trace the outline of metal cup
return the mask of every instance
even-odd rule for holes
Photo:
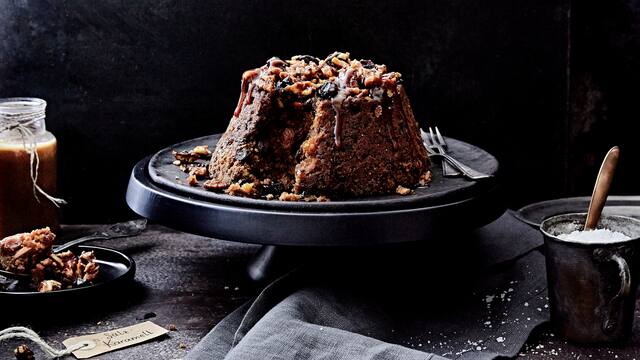
[[[587,243],[562,240],[556,236],[583,229],[586,213],[557,215],[541,222],[540,228],[544,235],[546,254],[546,262],[551,319],[559,334],[568,340],[581,343],[605,343],[622,342],[631,336],[637,285],[636,271],[639,265],[640,243],[640,221],[633,218],[610,215],[603,215],[597,227],[622,232],[632,239],[613,243]]]

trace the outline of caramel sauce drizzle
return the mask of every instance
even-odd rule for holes
[[[343,122],[339,111],[341,107],[342,106],[335,104],[337,103],[332,103],[333,108],[335,112],[334,138],[335,144],[337,148],[341,148],[342,143],[342,139],[341,138]]]
[[[343,78],[339,83],[339,92],[342,95],[339,95],[332,100],[332,104],[335,114],[334,138],[335,144],[337,148],[341,148],[342,144],[342,136],[343,120],[340,115],[340,111],[344,102],[344,94],[350,86],[351,79],[354,75],[354,68],[349,68],[345,73]]]
[[[345,89],[349,87],[351,87],[351,79],[353,78],[354,74],[354,69],[352,68],[350,68],[346,71],[343,86]],[[358,85],[356,84],[355,84],[356,86]]]
[[[286,62],[278,58],[274,57],[274,58],[269,59],[267,63],[269,67],[282,67],[286,66]]]
[[[250,70],[244,72],[242,77],[241,88],[241,93],[240,98],[234,112],[234,117],[238,117],[242,110],[245,102],[246,96],[249,91],[249,86],[251,82],[260,74],[261,68],[258,68]]]
[[[357,81],[353,79],[358,73],[355,68],[350,67],[340,75],[337,84],[339,87],[339,95],[335,96],[332,102],[332,106],[335,113],[334,138],[335,144],[337,148],[341,148],[342,144],[342,139],[343,125],[344,120],[340,114],[345,98],[349,93],[349,88],[358,86]],[[275,68],[281,68],[286,66],[287,62],[275,57],[268,60],[266,65],[262,67],[243,72],[240,98],[234,112],[234,117],[238,117],[244,106],[252,104],[253,100],[253,92],[255,87],[253,80],[263,72]],[[385,89],[388,82],[391,85],[395,85],[396,79],[391,77],[397,73],[386,73],[381,75],[382,83],[377,85]],[[331,58],[340,53],[336,52],[324,60],[320,61],[319,69]],[[398,146],[391,135],[391,130],[387,123],[387,131],[392,139],[394,150]],[[382,73],[386,71],[386,67],[383,67]]]
[[[252,103],[253,99],[253,94],[252,94],[255,87],[254,83],[250,83],[249,87],[248,88],[246,98],[245,105],[249,105]]]

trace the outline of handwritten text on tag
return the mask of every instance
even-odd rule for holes
[[[159,336],[166,334],[168,330],[153,323],[149,321],[142,323],[105,332],[75,337],[64,340],[63,343],[68,349],[80,342],[87,345],[73,352],[74,356],[79,359],[84,359],[125,347],[144,342]]]

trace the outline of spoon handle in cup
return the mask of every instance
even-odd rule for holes
[[[606,201],[618,160],[620,151],[618,147],[615,146],[609,150],[602,164],[597,177],[589,207],[585,223],[584,230],[591,230],[595,229],[599,220]]]

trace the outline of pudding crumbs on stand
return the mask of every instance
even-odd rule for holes
[[[188,174],[186,182],[189,186],[199,186],[201,180],[208,179],[209,175],[208,168],[209,163],[208,160],[211,155],[208,145],[199,145],[190,150],[184,151],[173,150],[173,154],[176,159],[171,163],[180,168],[180,170]],[[283,192],[278,195],[271,193],[267,193],[259,197],[266,200],[293,201],[318,202],[326,202],[331,200],[327,197],[323,196],[296,194],[287,192]],[[258,193],[253,183],[233,183],[224,190],[227,194],[239,196],[255,197]],[[203,185],[204,188],[210,190],[220,190],[208,180]],[[264,183],[265,187],[269,187],[270,183]],[[180,180],[177,176],[175,180]]]
[[[190,150],[182,151],[173,150],[173,154],[175,159],[172,164],[180,168],[180,170],[188,174],[186,180],[186,184],[193,187],[199,186],[201,180],[205,180],[209,178],[209,164],[208,159],[212,155],[208,145],[199,145]],[[283,191],[279,195],[269,192],[262,194],[258,191],[253,183],[234,183],[223,189],[225,193],[238,196],[257,197],[267,200],[292,201],[319,202],[325,202],[330,201],[329,197],[321,195],[311,195],[299,194]],[[397,194],[403,196],[415,194],[415,190],[399,185],[394,192]],[[431,172],[428,171],[422,175],[418,184],[420,186],[425,186],[429,184],[431,180]],[[215,191],[220,189],[211,180],[207,180],[203,184],[204,189]],[[272,185],[266,181],[263,185],[267,189]],[[176,181],[181,180],[176,175]]]

